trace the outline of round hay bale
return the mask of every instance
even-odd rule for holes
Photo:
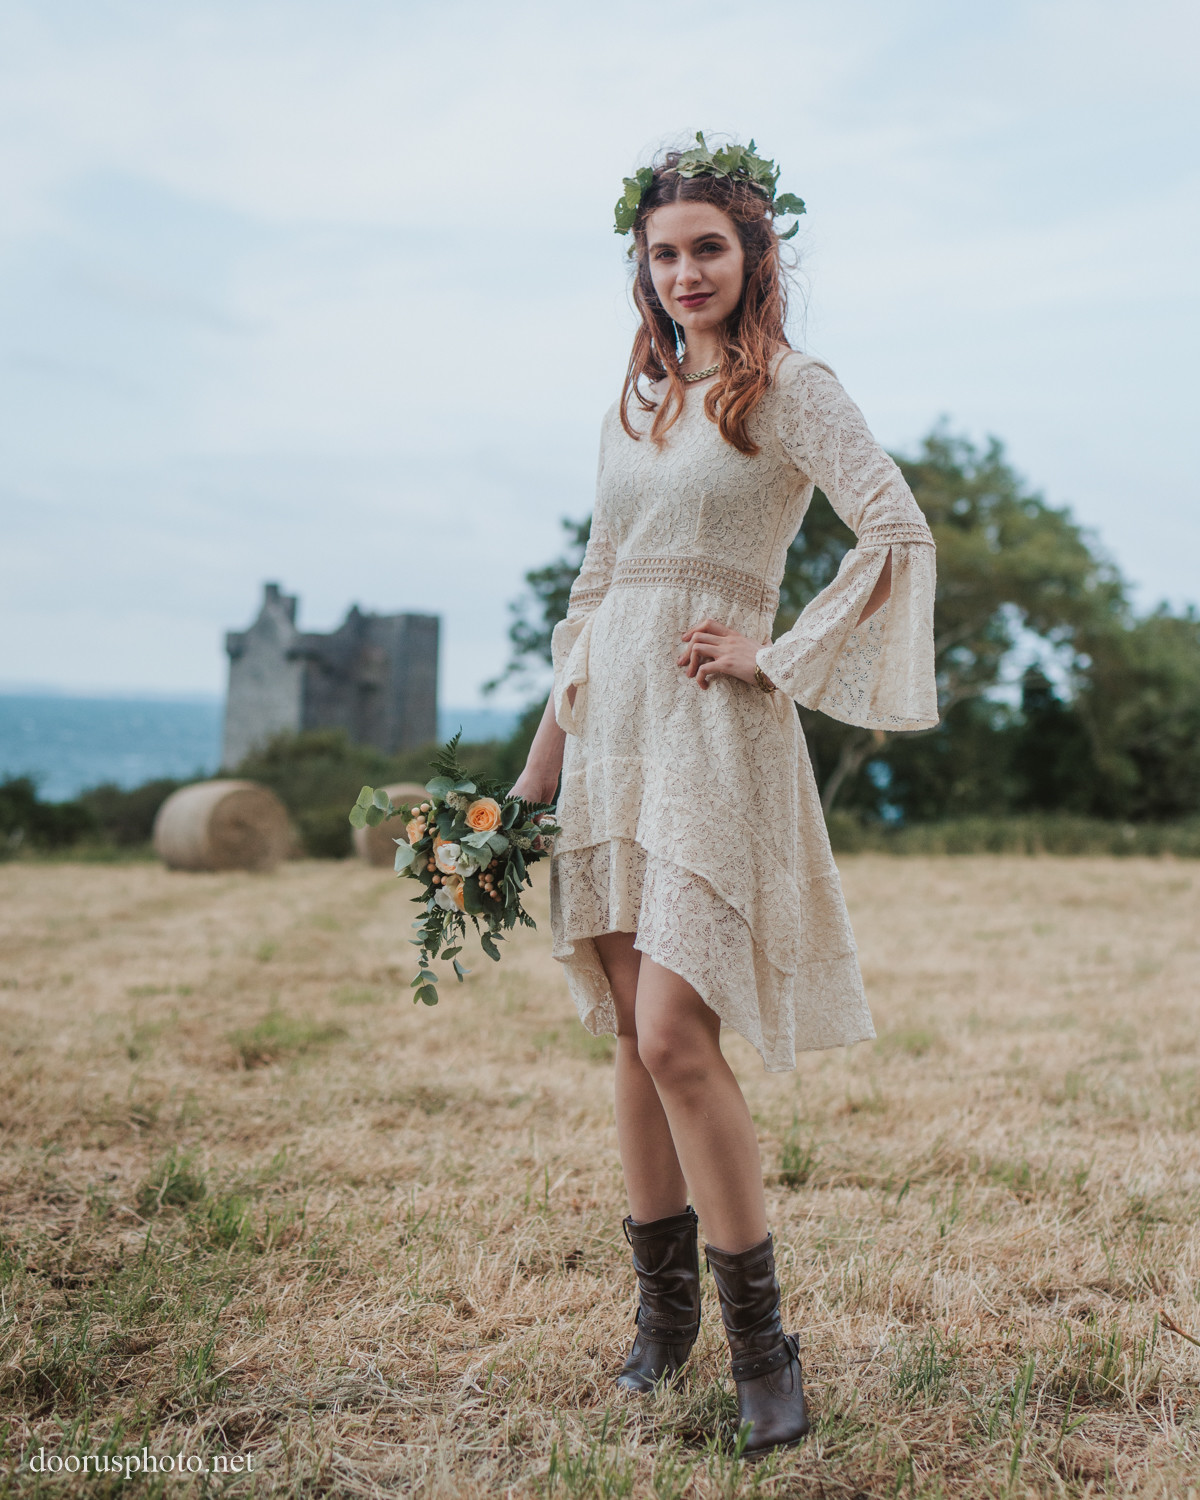
[[[265,872],[290,855],[293,845],[286,807],[271,790],[252,782],[222,779],[192,784],[175,791],[162,805],[154,822],[153,841],[157,854],[170,869],[194,871],[248,870]]]
[[[395,838],[406,839],[404,819],[396,817],[377,825],[353,830],[355,855],[370,865],[389,869],[393,867],[396,851]],[[412,804],[427,800],[428,795],[422,785],[414,783],[400,783],[384,787],[395,805]]]

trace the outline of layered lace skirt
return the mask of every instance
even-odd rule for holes
[[[583,1024],[595,1034],[616,1031],[616,1011],[593,939],[609,931],[632,932],[639,950],[692,985],[715,1013],[756,1048],[769,1072],[794,1068],[796,1052],[866,1040],[874,1035],[850,927],[800,726],[791,699],[722,676],[703,691],[676,666],[683,632],[710,615],[753,639],[766,640],[776,603],[759,579],[693,558],[644,558],[618,563],[611,583],[596,606],[576,619],[568,658],[556,676],[556,692],[575,686],[574,706],[560,708],[560,720],[569,724],[559,805],[560,836],[550,868],[553,943]]]

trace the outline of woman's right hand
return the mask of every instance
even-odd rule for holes
[[[527,764],[509,793],[510,797],[520,798],[526,802],[548,804],[554,802],[558,781],[557,773],[552,774]]]
[[[508,795],[534,803],[553,803],[562,766],[566,735],[555,719],[553,697],[551,693],[529,752],[525,767]]]

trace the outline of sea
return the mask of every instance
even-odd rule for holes
[[[67,801],[86,789],[106,782],[129,788],[157,778],[197,779],[211,775],[219,768],[223,704],[216,698],[95,698],[60,694],[0,693],[0,780],[27,775],[36,782],[40,798],[47,801]],[[439,711],[439,733],[443,741],[462,728],[464,741],[478,741],[508,737],[517,721],[517,711],[485,708],[449,708]]]

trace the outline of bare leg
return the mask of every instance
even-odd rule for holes
[[[757,1133],[739,1086],[720,1049],[720,1019],[682,978],[641,954],[636,993],[637,1045],[640,1059],[653,1083],[670,1127],[670,1136],[709,1242],[732,1254],[753,1247],[768,1236]]]
[[[642,956],[633,946],[633,933],[608,933],[595,939],[597,951],[610,983],[618,1018],[617,1046],[615,1068],[615,1109],[619,1145],[631,1217],[640,1224],[682,1213],[687,1204],[687,1188],[666,1115],[655,1084],[639,1055],[635,1013]]]

